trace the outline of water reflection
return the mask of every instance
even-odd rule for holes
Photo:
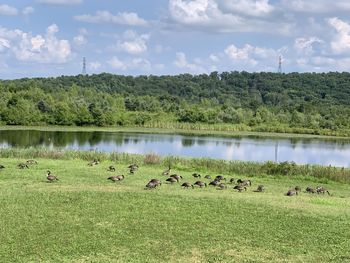
[[[145,153],[153,152],[162,155],[173,155],[193,157],[206,157],[229,160],[266,161],[270,160],[275,161],[293,161],[297,163],[304,163],[328,165],[350,167],[350,141],[343,140],[307,139],[301,139],[297,138],[289,139],[274,139],[268,138],[246,137],[227,138],[223,137],[195,136],[155,134],[122,133],[100,132],[82,132],[38,131],[29,130],[13,131],[6,131],[0,131],[0,147],[4,148],[15,147],[26,147],[39,146],[49,148],[60,148],[82,150],[89,150],[93,149],[101,151],[112,152]]]

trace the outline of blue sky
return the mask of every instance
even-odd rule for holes
[[[278,57],[282,57],[283,72],[310,72],[350,71],[350,1],[346,0],[183,0],[9,0],[0,0],[0,78],[5,79],[67,75],[75,75],[81,73],[83,56],[87,61],[87,70],[89,74],[104,72],[129,75],[159,75],[185,73],[199,74],[203,73],[242,70],[252,72],[269,71],[276,72],[278,67]]]

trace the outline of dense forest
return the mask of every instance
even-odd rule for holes
[[[107,126],[185,127],[193,128],[212,127],[216,129],[307,133],[333,135],[350,135],[350,73],[293,73],[287,74],[235,72],[214,73],[195,75],[185,74],[174,76],[123,76],[104,73],[96,75],[63,76],[55,78],[37,78],[0,81],[0,124],[15,125],[71,125],[84,126],[88,125]]]

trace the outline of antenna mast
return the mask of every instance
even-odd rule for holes
[[[86,59],[87,58],[83,57],[83,66],[82,73],[83,75],[87,75],[86,68]]]
[[[280,73],[281,75],[282,71],[282,57],[283,56],[279,55],[279,60],[278,73]]]

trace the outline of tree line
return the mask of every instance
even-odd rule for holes
[[[156,123],[189,123],[239,126],[243,129],[275,131],[288,131],[299,130],[307,132],[324,134],[328,132],[347,134],[350,126],[350,73],[345,72],[317,73],[293,73],[287,74],[238,72],[237,71],[196,75],[185,74],[174,76],[123,76],[104,73],[93,75],[63,76],[55,78],[30,78],[0,81],[0,123],[10,125],[71,125],[84,126],[88,125],[105,126],[141,126]]]

